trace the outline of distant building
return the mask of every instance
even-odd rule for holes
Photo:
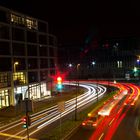
[[[49,75],[55,74],[56,70],[57,56],[57,41],[56,37],[48,32],[48,23],[44,21],[22,14],[0,6],[0,108],[1,108],[16,104],[26,97],[28,97],[32,99],[36,99],[44,97],[50,94],[50,87],[48,87],[49,83],[51,79],[50,79]]]
[[[98,40],[98,47],[95,47],[91,45],[86,47],[82,50],[83,54],[81,58],[80,53],[81,55],[80,48],[78,53],[77,51],[77,57],[73,52],[74,48],[66,48],[69,55],[60,55],[67,58],[63,58],[63,60],[64,60],[68,59],[67,63],[69,62],[73,64],[73,68],[68,68],[68,64],[66,68],[64,69],[69,69],[69,73],[68,78],[75,78],[79,77],[81,79],[108,79],[124,78],[125,80],[126,75],[130,75],[130,79],[133,78],[139,78],[140,76],[140,37],[126,37],[122,38],[113,38],[103,39]],[[77,73],[76,65],[80,62],[80,66]],[[137,68],[137,72],[133,72],[135,67]],[[65,64],[62,64],[66,66],[66,61]],[[71,55],[71,57],[68,56]]]

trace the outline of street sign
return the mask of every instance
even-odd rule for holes
[[[60,101],[62,102],[58,102],[58,111],[61,113],[65,111],[65,101]]]

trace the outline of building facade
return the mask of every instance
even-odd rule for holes
[[[80,48],[76,56],[73,51],[76,48],[67,48],[68,54],[70,54],[71,58],[69,56],[67,59],[67,62],[62,61],[61,65],[61,69],[64,71],[69,71],[68,76],[69,79],[77,79],[78,76],[81,79],[126,79],[126,75],[127,77],[129,74],[130,79],[136,79],[140,77],[140,37],[124,37],[120,38],[111,38],[99,40],[98,43],[97,47],[93,44],[89,44],[92,46],[86,46],[82,51],[82,55],[79,54],[81,53]],[[77,73],[77,65],[79,62],[80,66]],[[72,65],[69,67],[70,62]],[[64,57],[65,57],[65,55],[60,55]],[[61,59],[66,60],[65,58]]]
[[[0,6],[0,109],[8,106],[17,104],[26,97],[33,99],[43,98],[44,97],[50,95],[50,88],[49,83],[51,79],[49,75],[54,75],[56,71],[57,61],[57,41],[56,37],[48,32],[48,23],[44,21],[22,14]]]

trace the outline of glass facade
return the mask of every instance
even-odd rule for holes
[[[9,39],[9,35],[10,31],[9,33],[9,27],[6,25],[0,24],[0,39]]]
[[[0,108],[8,107],[10,104],[10,102],[9,97],[10,99],[9,94],[9,90],[5,89],[7,90],[0,90]]]
[[[40,72],[40,77],[41,81],[44,81],[45,79],[45,82],[48,76],[48,70],[44,71],[46,70]]]
[[[11,86],[11,80],[10,73],[0,73],[0,88],[3,88]]]
[[[28,96],[30,99],[39,99],[41,97],[40,90],[40,85],[36,84],[31,84],[33,85],[29,85]]]
[[[16,56],[25,56],[25,44],[21,43],[13,43],[12,45],[13,51],[13,55]]]
[[[0,41],[0,55],[10,55],[11,54],[10,49],[10,43],[5,41]]]
[[[39,81],[38,78],[39,80],[38,76],[38,72],[36,71],[30,71],[32,72],[28,72],[28,82],[30,83],[39,82]]]
[[[40,45],[39,48],[39,52],[40,56],[48,56],[48,48],[45,46]]]
[[[47,31],[47,24],[39,21],[38,24],[38,29],[41,33],[42,32],[46,33]]]
[[[29,44],[27,46],[27,55],[30,56],[37,56],[37,48],[38,46],[37,45]]]
[[[11,21],[13,24],[17,24],[21,26],[25,26],[30,29],[37,29],[38,25],[37,20],[33,19],[29,17],[26,17],[22,15],[18,15],[14,13],[12,13],[11,16]]]
[[[12,68],[11,63],[11,58],[4,57],[0,57],[0,71],[2,72],[9,71],[13,70],[10,68]]]
[[[7,23],[8,21],[7,17],[7,13],[4,11],[0,10],[0,22],[4,22]]]
[[[48,68],[48,59],[47,58],[44,58],[40,59],[40,68]]]
[[[56,38],[48,33],[48,23],[44,21],[35,19],[31,17],[10,10],[5,8],[2,10],[0,6],[0,73],[0,108],[6,107],[10,105],[14,105],[20,103],[25,97],[26,90],[29,88],[29,92],[28,93],[32,99],[37,99],[46,96],[48,92],[48,88],[46,82],[49,73],[51,73],[49,67],[53,68],[55,74],[54,61],[56,56],[55,55],[56,45],[54,45]],[[51,43],[51,47],[49,46]]]
[[[18,62],[19,63],[16,67],[16,69],[17,71],[26,70],[26,58],[25,57],[21,58],[23,57],[19,58],[21,57],[15,57],[13,58],[14,62]]]
[[[42,44],[47,44],[47,36],[45,35],[39,35],[39,43]]]
[[[38,20],[34,20],[30,18],[27,18],[26,21],[26,26],[30,29],[37,29],[38,26],[37,21]]]
[[[25,73],[21,72],[16,72],[14,73],[13,74],[13,78],[14,84],[15,86],[20,85],[22,85],[26,83],[26,77]]]
[[[54,48],[50,47],[49,48],[49,54],[51,57],[55,57],[55,53]]]
[[[37,58],[32,58],[28,59],[28,69],[38,69],[38,62]]]
[[[27,31],[27,42],[36,43],[37,43],[37,33],[35,32]]]
[[[12,40],[21,41],[25,41],[25,35],[24,30],[17,28],[12,28]]]

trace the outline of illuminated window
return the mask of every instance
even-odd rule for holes
[[[13,78],[15,86],[16,85],[21,85],[26,83],[26,81],[25,74],[22,72],[17,72],[13,74]]]
[[[11,22],[18,24],[24,25],[25,24],[25,20],[24,17],[19,16],[14,14],[11,14]]]
[[[15,24],[23,25],[30,29],[37,29],[38,27],[38,25],[37,20],[34,20],[30,18],[27,18],[23,16],[15,14],[12,13],[11,16],[11,22]]]
[[[31,20],[27,19],[26,18],[27,27],[31,29],[32,28],[32,24],[33,24]]]
[[[46,83],[42,83],[41,86],[41,97],[47,95],[46,91],[47,91],[46,87]]]
[[[0,88],[1,88],[5,87],[10,86],[10,74],[6,73],[2,73],[1,75],[0,73]]]
[[[37,21],[32,19],[27,18],[26,21],[26,25],[29,29],[33,29],[31,28],[36,29],[37,29]]]
[[[118,68],[122,68],[122,61],[117,61],[117,66]]]
[[[29,94],[31,99],[35,99],[40,98],[40,86],[36,84],[29,85],[30,88],[29,89]]]
[[[0,108],[2,108],[8,106],[9,106],[9,96],[8,92],[10,91],[6,90],[1,90],[0,93]]]

